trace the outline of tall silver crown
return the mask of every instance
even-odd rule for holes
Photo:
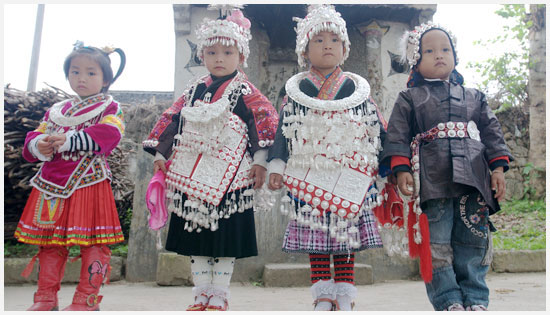
[[[206,18],[203,21],[196,29],[196,36],[198,41],[197,46],[197,56],[203,61],[203,49],[214,45],[220,43],[223,45],[230,46],[235,45],[240,53],[243,54],[244,58],[243,66],[247,68],[247,60],[250,53],[249,46],[249,42],[252,37],[250,31],[250,22],[242,13],[239,9],[232,9],[229,15],[224,19],[219,19],[213,20]],[[218,7],[214,7],[214,9],[218,9]]]
[[[294,17],[293,20],[298,22],[295,30],[297,34],[296,43],[296,52],[298,59],[298,63],[301,67],[305,67],[307,64],[303,55],[305,52],[310,39],[321,31],[326,31],[335,33],[344,43],[345,49],[341,64],[349,57],[350,43],[346,27],[346,23],[339,12],[336,11],[333,5],[322,4],[308,5],[308,13],[305,18]]]

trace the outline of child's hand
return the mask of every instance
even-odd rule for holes
[[[392,171],[392,173],[388,175],[388,179],[387,179],[389,183],[393,185],[397,185],[397,180],[396,173],[395,175]]]
[[[66,139],[66,135],[64,134],[56,134],[49,136],[49,141],[51,144],[54,150],[56,151],[65,143]]]
[[[165,173],[167,172],[166,167],[166,161],[162,160],[156,160],[154,163],[154,174],[156,174],[159,169],[162,170],[163,173]]]
[[[265,167],[258,165],[254,164],[256,165],[252,165],[249,175],[254,181],[254,189],[258,189],[262,187],[265,181],[267,171]]]
[[[269,177],[269,179],[268,188],[272,190],[278,190],[282,188],[283,182],[283,178],[281,174],[273,173],[271,173]]]
[[[401,193],[406,196],[411,196],[413,193],[413,184],[414,186],[413,178],[411,174],[411,173],[402,171],[404,172],[398,172],[397,175],[397,181],[398,187]]]
[[[492,172],[491,179],[491,189],[496,192],[494,196],[498,201],[499,202],[504,199],[506,191],[506,184],[504,176],[503,167],[498,167]]]
[[[50,136],[47,136],[37,141],[36,145],[39,152],[43,155],[47,157],[51,157],[54,153],[54,149],[50,141]]]

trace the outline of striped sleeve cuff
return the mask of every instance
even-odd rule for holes
[[[64,144],[59,148],[58,152],[64,152],[69,151],[67,152],[84,151],[96,151],[94,152],[100,151],[100,146],[93,140],[91,136],[86,133],[86,132],[81,130],[77,132],[70,132],[66,133],[66,140]]]

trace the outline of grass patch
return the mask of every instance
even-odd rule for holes
[[[4,241],[4,258],[22,258],[31,257],[38,253],[38,246],[18,242],[14,240]],[[112,245],[108,245],[112,252],[112,256],[127,257],[128,250],[128,246],[125,242]],[[69,257],[77,257],[80,253],[80,246],[70,246],[69,249]]]
[[[494,248],[498,250],[537,250],[546,248],[546,205],[544,200],[513,200],[501,204],[501,210],[496,214],[491,216],[491,220],[494,224],[498,231],[493,234],[493,238]]]

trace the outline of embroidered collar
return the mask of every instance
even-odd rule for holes
[[[194,100],[193,106],[182,107],[181,112],[182,116],[188,121],[193,122],[205,123],[210,121],[213,119],[218,117],[228,109],[231,111],[235,105],[237,100],[229,99],[230,94],[240,86],[244,79],[244,74],[238,71],[225,88],[220,98],[213,102],[209,103],[199,99]]]
[[[317,88],[318,92],[317,99],[328,100],[334,99],[343,85],[347,78],[346,76],[342,74],[343,72],[339,66],[333,72],[326,76],[319,72],[318,69],[312,67],[307,77],[308,80]]]
[[[59,126],[66,127],[70,127],[79,125],[101,114],[112,101],[113,99],[111,95],[106,96],[103,94],[98,94],[85,99],[78,102],[68,109],[64,115],[62,111],[68,101],[66,100],[54,104],[50,110],[49,119]],[[99,102],[103,103],[86,113],[78,115],[82,110],[98,103]]]
[[[314,67],[311,67],[309,73],[307,77],[307,79],[311,81],[318,90],[320,90],[325,82],[326,81],[330,79],[338,78],[341,74],[343,72],[339,66],[334,70],[334,71],[327,76],[324,76],[319,70]]]
[[[308,96],[299,89],[299,83],[309,75],[309,72],[301,72],[291,77],[285,85],[286,92],[291,99],[300,104],[308,108],[326,111],[336,111],[354,108],[367,100],[370,94],[370,86],[366,79],[356,74],[349,72],[342,72],[341,74],[348,77],[354,81],[356,88],[353,94],[342,99],[336,100],[324,100]]]

